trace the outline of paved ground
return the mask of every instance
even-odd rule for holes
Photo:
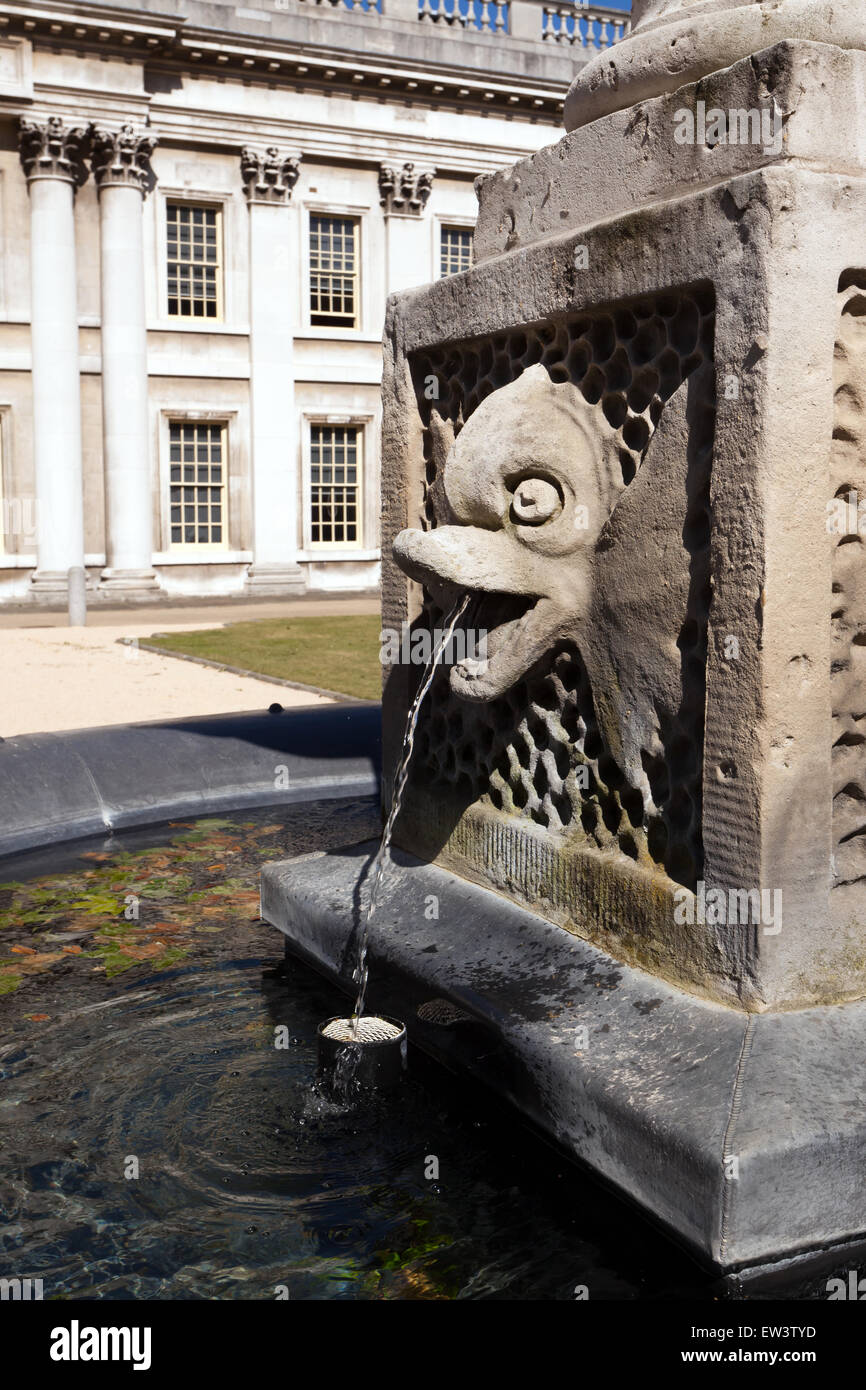
[[[258,601],[229,600],[209,603],[157,605],[131,609],[90,608],[87,615],[87,627],[123,627],[128,621],[135,624],[149,624],[148,632],[164,631],[168,626],[183,626],[189,628],[215,627],[231,622],[261,620],[286,616],[314,616],[371,614],[380,612],[380,602],[377,596],[342,598],[302,598],[290,600]],[[47,612],[43,610],[18,608],[10,610],[0,610],[0,629],[67,627],[66,612]]]
[[[140,640],[165,629],[188,630],[220,626],[228,622],[283,616],[377,613],[378,599],[313,599],[274,603],[240,603],[139,609],[128,613],[91,611],[86,629],[69,629],[61,613],[0,613],[0,736],[8,738],[20,734],[267,708],[274,700],[287,707],[330,702],[321,697],[118,644],[117,638],[132,637]]]

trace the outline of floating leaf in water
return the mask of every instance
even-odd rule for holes
[[[71,932],[86,934],[102,929],[106,926],[106,921],[105,916],[85,914],[76,918],[64,929]]]
[[[80,895],[68,904],[69,908],[76,911],[80,910],[92,913],[104,913],[108,915],[113,915],[123,910],[123,902],[117,897],[106,893],[100,888]]]
[[[128,957],[133,961],[140,961],[151,959],[164,953],[166,949],[166,941],[158,940],[144,945],[134,945],[128,944],[123,947],[122,954]]]
[[[187,896],[192,888],[194,880],[191,876],[178,874],[171,876],[162,876],[135,883],[132,890],[143,900],[150,899],[160,901]]]
[[[5,975],[12,973],[22,975],[28,975],[38,973],[46,969],[51,965],[65,959],[65,950],[44,953],[32,952],[13,962],[5,962],[0,965],[0,974]]]
[[[190,953],[190,948],[172,947],[154,962],[154,968],[158,970],[166,969],[187,957]]]
[[[210,897],[223,898],[233,897],[251,892],[249,880],[245,878],[228,878],[220,884],[208,885],[200,892],[189,894],[189,901],[203,901]]]
[[[79,969],[112,977],[133,968],[164,970],[206,945],[203,939],[259,920],[258,874],[263,859],[281,857],[285,851],[267,840],[270,835],[284,837],[285,826],[212,817],[196,822],[173,822],[170,843],[136,850],[97,848],[82,853],[75,869],[26,881],[11,880],[0,886],[0,927],[9,943],[5,960],[0,961],[0,993],[12,993],[26,977],[50,972],[53,966],[82,959]],[[138,915],[128,919],[125,914],[130,894],[138,898]]]

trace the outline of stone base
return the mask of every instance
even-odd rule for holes
[[[866,1002],[758,1015],[704,1002],[602,953],[599,949],[481,887],[397,851],[370,933],[370,1006],[405,1019],[411,1041],[492,1088],[564,1149],[637,1204],[712,1270],[743,1280],[767,1281],[854,1259],[866,1232],[866,1203],[861,1174],[866,1132],[862,1057],[866,1043]],[[267,865],[261,875],[262,916],[285,934],[287,946],[349,992],[374,843]],[[450,1000],[469,1017],[446,1027],[417,1019],[417,1006],[435,998]]]
[[[98,593],[103,597],[122,602],[144,602],[161,597],[161,589],[158,577],[152,569],[120,569],[106,568],[101,572]]]
[[[68,594],[68,579],[66,571],[37,570],[33,571],[30,577],[32,596],[38,600],[50,601],[56,599],[65,601]],[[86,583],[88,595],[93,591],[92,576],[86,572]]]
[[[299,565],[253,565],[248,572],[245,581],[245,591],[252,596],[268,596],[295,595],[307,592],[306,577],[303,570]]]
[[[634,10],[635,27],[631,35],[613,49],[601,52],[578,71],[565,102],[564,123],[567,130],[596,121],[608,113],[641,102],[672,89],[675,77],[681,83],[697,81],[779,42],[792,39],[832,43],[845,50],[866,48],[866,17],[858,0],[745,0],[644,0],[644,6]]]

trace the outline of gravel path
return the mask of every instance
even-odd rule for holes
[[[144,640],[160,628],[152,618],[115,625],[72,629],[68,627],[8,628],[0,631],[0,736],[7,738],[21,734],[263,709],[275,701],[287,707],[333,702],[326,698],[119,644],[118,639],[126,637]],[[172,631],[199,630],[201,622],[171,624]]]

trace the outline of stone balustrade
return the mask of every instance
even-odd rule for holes
[[[544,4],[542,15],[542,37],[546,40],[575,46],[583,50],[603,51],[621,39],[630,31],[632,21],[624,14],[600,7],[570,3]]]
[[[340,10],[345,9],[354,14],[381,15],[383,11],[383,0],[299,0],[299,3],[312,6],[317,6],[323,9]],[[276,8],[286,11],[291,10],[293,0],[277,0]]]
[[[590,4],[585,0],[563,0],[559,3],[546,4],[533,0],[276,0],[276,7],[287,12],[297,4],[338,12],[345,10],[352,14],[404,19],[414,18],[446,29],[467,30],[508,37],[516,36],[567,44],[592,52],[605,50],[627,34],[631,27],[631,19],[622,10]]]
[[[418,18],[442,25],[463,28],[473,28],[479,31],[506,34],[509,28],[509,13],[511,6],[507,0],[418,0]]]

